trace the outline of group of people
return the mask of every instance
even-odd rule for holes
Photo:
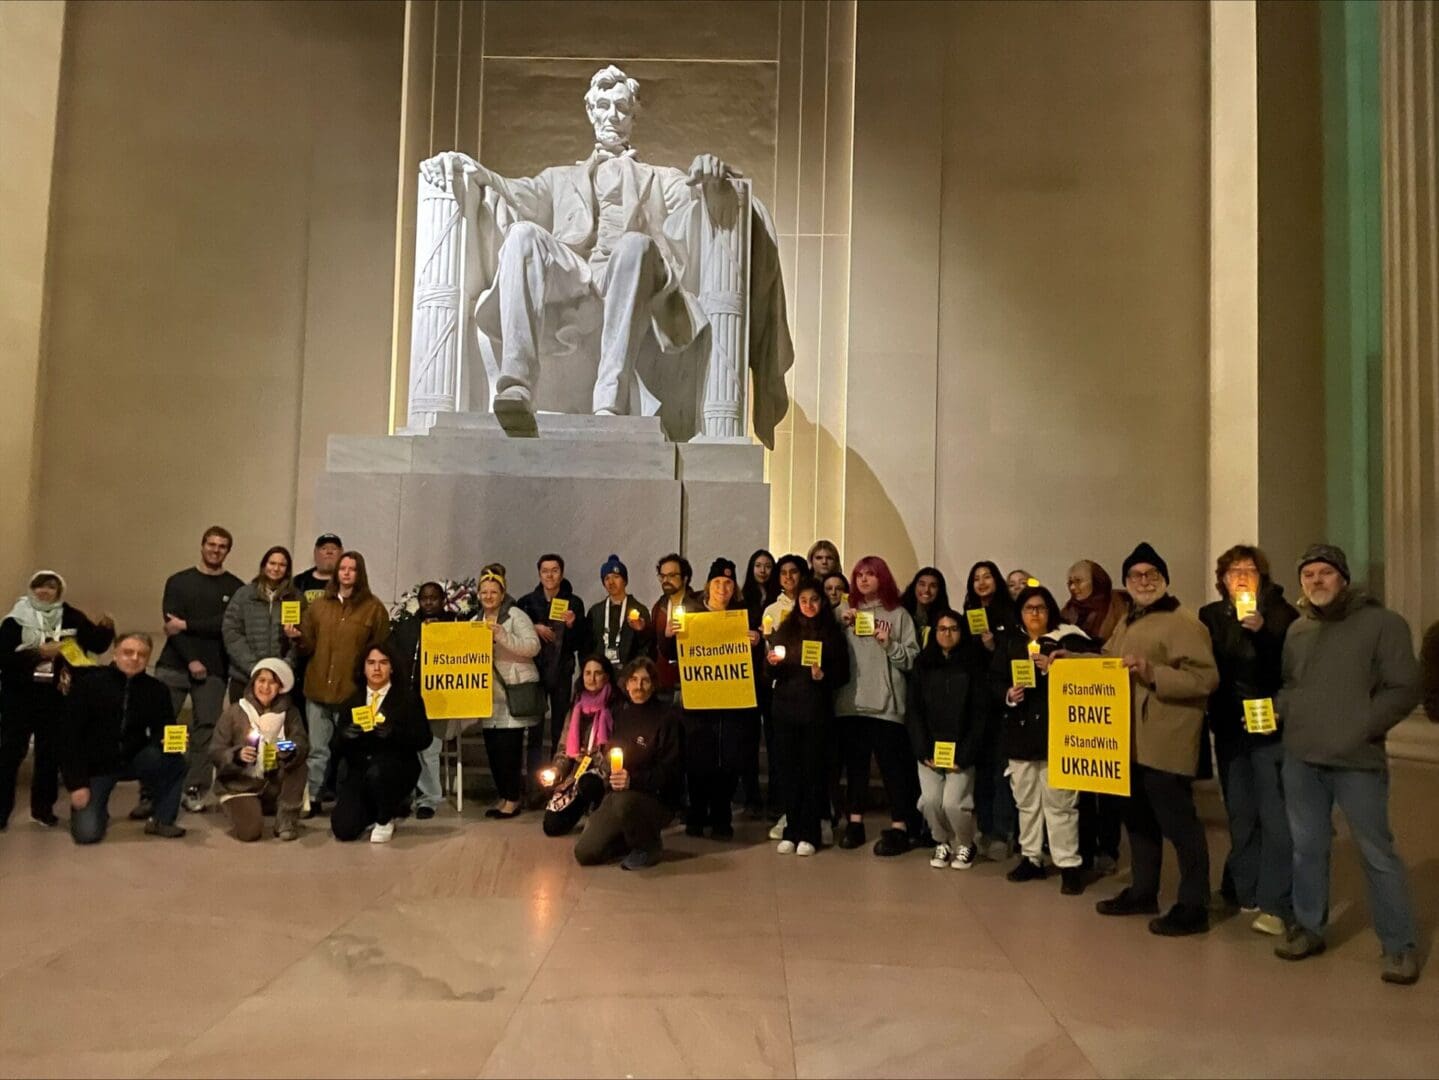
[[[1070,567],[1064,603],[1026,572],[976,562],[955,605],[941,570],[924,566],[902,592],[882,557],[864,556],[845,575],[835,544],[819,540],[806,555],[753,552],[743,573],[719,557],[696,590],[689,561],[675,552],[657,561],[658,600],[646,605],[632,594],[628,566],[614,554],[598,569],[604,597],[588,609],[569,582],[561,555],[541,555],[534,589],[514,597],[504,565],[490,563],[479,574],[475,615],[493,630],[494,712],[479,721],[498,798],[485,816],[513,819],[538,799],[548,837],[580,831],[574,856],[585,865],[616,859],[633,871],[660,860],[663,830],[679,815],[688,836],[733,839],[735,802],[770,821],[780,855],[864,846],[876,765],[888,820],[871,849],[884,858],[923,848],[936,869],[968,870],[979,859],[1016,860],[1006,876],[1018,884],[1057,875],[1066,896],[1117,870],[1122,830],[1130,837],[1131,884],[1096,905],[1102,916],[1148,915],[1152,933],[1174,937],[1207,931],[1216,904],[1247,913],[1283,959],[1302,960],[1325,950],[1333,805],[1345,812],[1364,867],[1388,982],[1418,979],[1417,934],[1402,864],[1388,827],[1386,733],[1420,703],[1422,682],[1407,623],[1352,583],[1343,551],[1315,544],[1297,562],[1302,605],[1291,606],[1259,548],[1237,544],[1217,560],[1217,600],[1192,613],[1170,592],[1167,562],[1145,542],[1122,563],[1121,588],[1091,559]],[[219,804],[238,840],[296,839],[305,819],[327,812],[336,839],[389,841],[401,816],[432,817],[440,801],[440,729],[429,722],[419,684],[422,627],[458,617],[438,581],[420,587],[415,610],[391,613],[370,591],[363,557],[329,533],[316,540],[314,566],[296,575],[287,549],[270,548],[249,584],[224,570],[232,536],[217,526],[203,536],[199,563],[168,578],[163,597],[165,643],[150,675],[153,642],[67,604],[61,575],[43,569],[0,627],[0,829],[12,813],[17,769],[34,738],[33,820],[53,827],[60,779],[69,793],[71,835],[81,845],[103,840],[114,785],[139,780],[137,818],[153,836],[182,837],[177,815]],[[1131,773],[1129,796],[1082,794],[1050,783],[1048,676],[1054,662],[1083,654],[1118,657],[1131,674]],[[739,610],[748,618],[756,708],[687,708],[676,651],[688,615]],[[1192,782],[1217,768],[1232,840],[1216,900]],[[1163,842],[1179,857],[1178,902],[1159,914]]]

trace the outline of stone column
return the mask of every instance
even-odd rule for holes
[[[1380,5],[1383,217],[1383,392],[1386,601],[1408,619],[1416,634],[1439,616],[1439,234],[1439,169],[1436,165],[1438,84],[1436,80],[1436,53],[1439,49],[1439,12],[1430,0],[1393,0]]]
[[[462,348],[461,329],[463,322],[461,303],[463,263],[463,225],[458,205],[451,194],[420,179],[418,183],[412,328],[409,369],[408,428],[415,432],[425,431],[433,424],[436,413],[456,411],[458,405]]]
[[[747,330],[750,204],[750,182],[737,180],[715,202],[703,193],[699,300],[710,322],[711,344],[701,400],[701,437],[706,440],[746,440],[747,424],[748,356]]]

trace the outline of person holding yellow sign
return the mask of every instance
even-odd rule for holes
[[[1177,851],[1180,873],[1178,900],[1168,913],[1149,922],[1150,932],[1166,937],[1202,933],[1209,929],[1209,856],[1205,834],[1194,803],[1192,784],[1198,767],[1204,710],[1220,679],[1205,626],[1168,592],[1168,566],[1149,543],[1141,543],[1123,564],[1123,581],[1133,600],[1134,608],[1104,646],[1104,655],[1122,658],[1132,677],[1131,707],[1133,772],[1126,816],[1132,856],[1132,884],[1113,898],[1099,902],[1096,909],[1103,915],[1157,914],[1163,840],[1169,840]]]
[[[1006,637],[997,648],[990,680],[1004,707],[1000,743],[1018,812],[1020,861],[1006,876],[1012,883],[1046,878],[1044,852],[1047,835],[1049,854],[1061,874],[1061,892],[1067,896],[1083,893],[1082,861],[1079,842],[1078,792],[1052,786],[1049,765],[1049,671],[1052,653],[1061,650],[1073,654],[1095,654],[1100,647],[1076,627],[1062,623],[1060,608],[1047,587],[1026,585],[1017,598],[1021,630]]]
[[[259,571],[251,581],[236,590],[225,609],[222,624],[222,637],[228,662],[229,696],[232,702],[240,701],[248,689],[254,667],[260,660],[273,657],[287,660],[298,650],[301,596],[291,579],[292,559],[287,547],[275,546],[266,551],[259,564]]]
[[[1014,851],[1017,834],[1017,812],[1010,785],[1006,777],[1007,762],[1000,744],[1003,723],[1000,703],[993,698],[985,729],[985,739],[976,767],[976,815],[980,834],[978,845],[980,854],[998,861],[1006,860]],[[967,577],[964,605],[963,645],[977,670],[988,672],[1001,639],[1014,628],[1013,603],[1004,584],[1005,578],[997,564],[989,560],[981,560],[972,566]]]
[[[1221,895],[1227,907],[1254,915],[1250,927],[1259,932],[1279,936],[1292,920],[1292,847],[1282,783],[1283,747],[1273,704],[1282,685],[1282,659],[1285,637],[1299,613],[1285,598],[1283,588],[1270,579],[1270,564],[1263,551],[1251,545],[1236,545],[1219,556],[1215,578],[1221,599],[1200,609],[1199,618],[1208,630],[1219,671],[1219,686],[1209,698],[1208,711],[1232,845],[1224,866]],[[1234,599],[1251,597],[1256,609],[1241,616]]]
[[[223,712],[212,736],[210,752],[216,771],[216,793],[238,841],[255,842],[262,838],[265,814],[275,815],[274,834],[282,841],[297,840],[300,832],[299,818],[305,793],[308,740],[299,710],[289,697],[294,685],[293,672],[283,660],[268,657],[257,662],[243,696]]]
[[[783,774],[784,824],[776,851],[782,854],[812,855],[820,848],[824,823],[832,817],[828,794],[830,750],[834,737],[835,692],[850,680],[849,653],[842,630],[819,585],[809,578],[797,590],[795,609],[768,642],[766,660],[773,679],[772,715],[775,727],[776,756],[770,760],[772,788],[776,769]]]
[[[933,624],[939,613],[951,610],[946,581],[942,572],[937,567],[927,566],[919,569],[901,596],[901,603],[913,618],[922,649],[932,640]]]
[[[539,728],[544,718],[546,696],[535,659],[542,645],[530,619],[507,592],[503,565],[489,564],[480,574],[478,589],[481,611],[472,621],[486,622],[493,632],[493,675],[497,686],[492,696],[492,712],[480,720],[488,759],[499,798],[497,805],[486,810],[486,818],[513,819],[521,812],[525,786],[524,747],[525,730]]]
[[[334,738],[334,752],[342,773],[331,818],[331,832],[338,841],[356,841],[371,826],[371,843],[384,843],[392,839],[395,829],[394,821],[415,785],[420,772],[419,754],[433,738],[421,698],[406,689],[402,669],[391,645],[387,643],[368,646],[362,654],[355,678],[359,688],[346,700]]]

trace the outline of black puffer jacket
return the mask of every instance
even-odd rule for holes
[[[990,683],[1002,717],[1000,749],[1006,759],[1024,761],[1040,761],[1048,758],[1048,674],[1036,669],[1036,686],[1026,689],[1023,700],[1017,705],[1010,706],[1005,698],[1013,683],[1011,661],[1029,659],[1028,635],[1020,629],[999,640],[991,668]],[[1040,638],[1040,651],[1045,656],[1062,649],[1072,653],[1097,654],[1102,646],[1075,627],[1066,624]]]
[[[773,695],[770,707],[771,714],[778,723],[789,725],[823,724],[833,719],[835,693],[850,680],[849,651],[841,629],[831,617],[825,624],[810,623],[796,609],[774,634],[768,646],[761,642],[764,683],[773,680]],[[815,681],[809,668],[801,663],[804,640],[818,640],[821,644],[821,667],[824,677]],[[778,665],[767,665],[767,651],[778,644],[784,646],[787,655]]]
[[[535,659],[543,684],[550,691],[569,683],[573,676],[577,656],[588,656],[590,649],[589,638],[590,624],[583,601],[576,595],[569,580],[564,578],[559,586],[557,598],[566,600],[575,616],[574,625],[566,627],[563,622],[554,622],[549,619],[551,603],[545,594],[543,585],[537,585],[535,589],[518,600],[518,605],[536,627],[546,626],[555,632],[557,641],[550,643],[541,638],[541,652]]]
[[[933,641],[920,652],[909,686],[905,721],[917,761],[933,759],[935,741],[955,742],[955,766],[961,770],[976,765],[983,744],[989,708],[984,680],[972,662],[972,655],[962,647],[954,648],[947,654]]]
[[[1282,662],[1285,637],[1291,624],[1298,618],[1298,612],[1285,598],[1281,586],[1270,583],[1261,589],[1258,599],[1258,612],[1264,623],[1259,632],[1250,631],[1241,626],[1231,600],[1214,601],[1200,609],[1199,618],[1209,632],[1220,678],[1219,686],[1209,697],[1207,721],[1217,741],[1257,746],[1277,742],[1283,737],[1279,730],[1269,735],[1255,735],[1245,732],[1243,706],[1244,699],[1277,698],[1283,682]]]

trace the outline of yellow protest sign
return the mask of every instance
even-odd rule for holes
[[[368,706],[358,706],[351,709],[353,723],[364,732],[372,732],[376,723],[374,711]]]
[[[742,609],[688,615],[685,636],[676,639],[683,702],[686,709],[754,708],[757,702],[747,614]]]
[[[173,753],[182,754],[188,751],[188,729],[186,725],[180,724],[163,726],[162,751],[168,754]]]
[[[261,744],[262,755],[262,767],[263,771],[268,772],[277,768],[278,761],[276,744],[266,741]]]
[[[63,638],[59,644],[59,654],[71,667],[91,667],[96,666],[95,662],[80,646],[74,638]]]
[[[986,610],[982,608],[968,609],[965,613],[969,629],[973,635],[982,635],[990,631],[990,626]]]
[[[816,640],[803,640],[801,646],[801,662],[803,666],[810,667],[822,664],[822,656],[823,642]]]
[[[930,639],[931,628],[927,625],[921,628],[921,647],[927,647]]]
[[[299,600],[281,602],[281,624],[288,626],[297,626],[301,620],[301,604]]]
[[[549,613],[548,617],[550,621],[563,622],[565,619],[569,609],[569,600],[557,597],[550,602]]]
[[[422,697],[430,720],[481,718],[490,717],[493,712],[493,637],[491,627],[483,621],[471,622],[436,622],[424,624],[421,634],[420,675]]]
[[[1033,688],[1037,686],[1035,666],[1034,662],[1028,659],[1022,660],[1011,660],[1012,686],[1023,688]]]
[[[872,611],[864,610],[855,610],[854,629],[857,636],[875,636],[875,619]]]
[[[1121,659],[1109,657],[1064,658],[1053,663],[1049,675],[1049,783],[1057,788],[1129,796],[1130,790],[1131,755],[1130,676]]]
[[[1243,701],[1245,724],[1245,730],[1251,734],[1273,734],[1277,729],[1277,722],[1272,698],[1262,699],[1247,699]]]
[[[953,769],[955,765],[955,758],[956,744],[951,741],[935,741],[932,760],[936,769]]]

